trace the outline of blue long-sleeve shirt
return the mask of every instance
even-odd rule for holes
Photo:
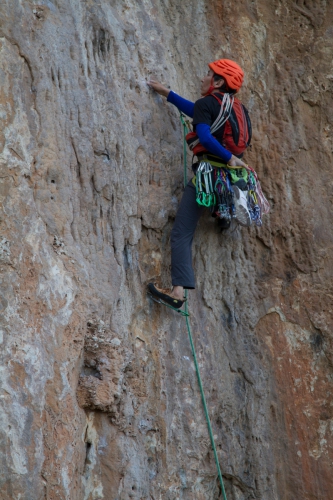
[[[191,118],[193,118],[194,108],[194,103],[190,101],[185,99],[174,92],[170,90],[168,97],[167,96],[167,101],[174,105],[182,112]]]
[[[200,142],[205,149],[212,154],[217,156],[227,163],[231,159],[232,155],[229,151],[222,146],[211,134],[209,125],[202,123],[200,123],[195,126],[195,130],[198,135]],[[167,101],[174,105],[182,112],[191,118],[193,118],[194,108],[194,103],[190,101],[185,99],[174,92],[170,91],[168,96]]]

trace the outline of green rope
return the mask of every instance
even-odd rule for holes
[[[204,392],[198,363],[194,344],[190,325],[188,309],[188,300],[185,300],[185,308],[186,322],[188,333],[190,343],[197,376],[199,386],[206,419],[212,448],[213,449],[217,470],[222,492],[223,500],[227,500],[221,471],[216,448],[211,424]],[[183,159],[184,157],[184,188],[187,184],[187,154],[185,137],[188,132],[188,127],[184,119],[184,115],[180,111],[180,117],[183,128],[184,148]],[[185,289],[185,298],[188,298],[188,291],[189,290]]]
[[[211,424],[204,392],[198,363],[194,344],[192,336],[190,324],[188,315],[186,317],[186,321],[188,332],[190,342],[197,376],[199,386],[206,419],[210,438],[211,444],[214,454],[217,470],[222,492],[223,499],[227,500],[221,471],[215,443]],[[188,313],[187,300],[185,303],[185,312]]]

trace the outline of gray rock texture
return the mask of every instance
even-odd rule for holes
[[[182,134],[177,110],[147,87],[146,80],[153,75],[192,101],[199,97],[200,79],[207,70],[207,62],[224,56],[237,60],[245,70],[245,84],[239,96],[250,110],[254,130],[253,147],[245,158],[257,171],[272,208],[261,229],[235,227],[221,235],[208,211],[198,225],[193,251],[198,287],[188,295],[191,322],[228,500],[328,500],[333,498],[332,462],[333,406],[332,260],[333,254],[332,98],[333,84],[333,4],[328,0],[211,0],[10,0],[2,0],[0,7],[0,305],[1,329],[0,500],[217,500],[221,496],[184,321],[179,315],[148,300],[145,287],[152,279],[170,285],[170,231],[182,191]]]

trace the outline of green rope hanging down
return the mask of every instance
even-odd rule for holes
[[[198,363],[194,344],[190,325],[188,309],[188,302],[186,299],[185,306],[186,322],[188,333],[190,343],[197,376],[199,386],[206,419],[210,438],[211,444],[213,451],[220,483],[222,492],[223,500],[227,500],[226,494],[219,462],[216,448],[211,424],[204,392]],[[188,132],[188,128],[183,115],[180,111],[180,117],[183,128],[184,150],[183,156],[184,158],[184,188],[187,184],[187,154],[185,137]],[[188,291],[186,288],[185,293],[185,298],[188,299]]]

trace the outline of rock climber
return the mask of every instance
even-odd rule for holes
[[[174,105],[182,112],[193,119],[193,129],[199,141],[199,148],[193,150],[200,162],[202,155],[199,151],[204,151],[209,154],[208,159],[216,162],[220,162],[220,166],[241,167],[247,167],[238,154],[232,154],[232,150],[238,151],[237,147],[233,148],[233,133],[226,138],[226,127],[222,126],[212,134],[211,127],[220,115],[221,111],[221,101],[225,95],[232,109],[234,96],[242,86],[244,74],[239,65],[233,61],[226,59],[221,59],[208,64],[209,69],[207,75],[201,79],[201,98],[194,103],[185,99],[163,85],[155,79],[151,79],[148,84],[152,89],[162,96],[166,97],[168,102]],[[184,289],[195,289],[195,279],[192,264],[192,245],[194,233],[199,219],[203,212],[203,207],[196,202],[196,188],[191,179],[185,188],[171,234],[171,267],[172,289],[165,289],[159,288],[153,283],[149,283],[148,290],[154,297],[178,309],[184,304]],[[245,195],[236,185],[234,189],[235,207],[236,211],[235,218],[240,224],[245,226],[251,223]],[[227,142],[229,150],[225,147]]]

